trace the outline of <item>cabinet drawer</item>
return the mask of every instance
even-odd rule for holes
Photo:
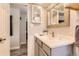
[[[43,49],[47,54],[49,57],[51,54],[51,48],[50,48],[45,44],[43,42]]]
[[[39,47],[39,56],[47,56],[45,52],[44,53],[43,49]]]
[[[37,42],[40,47],[42,47],[42,42],[38,39],[37,38]]]

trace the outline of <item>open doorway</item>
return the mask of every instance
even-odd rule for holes
[[[20,50],[22,56],[23,55],[27,55],[27,38],[28,40],[27,35],[28,35],[27,26],[28,21],[27,20],[27,10],[26,6],[22,7],[20,9],[20,46],[21,52]]]
[[[10,44],[11,42],[10,46],[11,50],[10,51],[10,55],[13,56],[27,56],[27,44],[28,40],[27,42],[28,38],[28,29],[27,31],[28,27],[28,23],[27,19],[28,21],[27,16],[27,4],[26,6],[22,4],[12,4],[10,5],[11,9],[10,12],[12,13],[10,13],[12,17],[9,19],[12,20],[12,30],[13,28],[12,32],[13,30],[12,34],[13,34],[11,37]]]

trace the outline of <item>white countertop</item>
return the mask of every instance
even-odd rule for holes
[[[47,35],[41,36],[39,34],[35,34],[35,38],[36,37],[44,43],[51,48],[61,47],[62,46],[66,45],[70,45],[74,43],[75,41],[75,39],[69,36],[62,36],[64,35],[60,36],[52,37]]]

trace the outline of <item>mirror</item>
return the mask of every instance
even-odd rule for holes
[[[53,4],[53,8],[52,6],[48,11],[48,15],[47,13],[48,17],[47,25],[48,29],[50,26],[50,28],[55,27],[62,27],[69,26],[69,21],[70,23],[69,19],[70,21],[70,10],[65,8],[64,4],[58,4],[60,3],[56,4],[55,3],[55,7]]]

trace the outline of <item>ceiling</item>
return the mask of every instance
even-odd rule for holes
[[[50,7],[51,3],[34,3],[41,6],[45,8],[48,8],[49,5]]]

